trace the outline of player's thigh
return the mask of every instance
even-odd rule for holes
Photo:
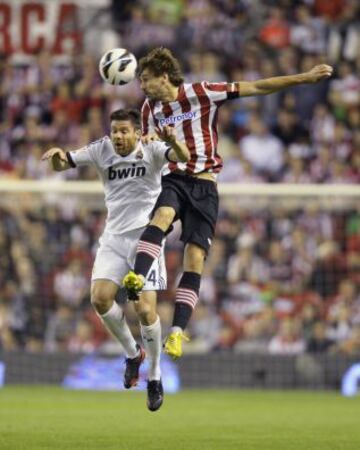
[[[129,269],[129,265],[127,260],[127,256],[129,244],[129,239],[124,235],[114,235],[106,234],[101,237],[100,241],[100,245],[97,251],[93,267],[92,276],[91,278],[93,283],[97,280],[108,280],[120,287],[123,279]]]

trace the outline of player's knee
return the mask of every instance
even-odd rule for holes
[[[93,306],[99,314],[104,314],[111,308],[113,301],[107,290],[101,287],[94,285],[91,289],[91,302]]]
[[[174,219],[176,214],[174,209],[170,207],[161,207],[156,210],[156,211],[151,223],[160,227],[165,230],[170,227]]]
[[[140,301],[135,304],[135,309],[138,316],[139,321],[144,325],[149,325],[153,323],[156,319],[157,314],[155,308],[150,304],[144,301]]]

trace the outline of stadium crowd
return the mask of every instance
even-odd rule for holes
[[[215,81],[265,78],[308,70],[317,63],[332,63],[335,67],[335,76],[319,85],[304,85],[262,98],[245,98],[224,104],[219,117],[219,148],[224,160],[224,168],[218,182],[255,183],[306,183],[355,184],[360,182],[360,90],[356,0],[260,2],[217,0],[157,1],[122,2],[123,7],[112,17],[119,34],[119,44],[140,56],[155,45],[169,46],[182,59],[187,81],[204,80]],[[187,351],[227,349],[292,353],[327,351],[349,354],[360,352],[360,215],[355,206],[336,212],[321,208],[315,200],[307,202],[304,209],[234,207],[235,198],[231,205],[224,201],[221,210],[216,239],[208,259],[199,302],[189,329],[192,339]],[[13,197],[4,193],[0,206],[0,344],[3,349],[91,351],[113,345],[89,305],[89,278],[96,245],[104,222],[104,212],[73,196],[59,198],[51,194],[42,199],[30,194]],[[47,179],[51,178],[96,179],[96,173],[88,168],[54,175],[39,157],[51,146],[78,148],[108,133],[108,117],[111,111],[120,107],[141,105],[143,98],[137,82],[118,88],[104,84],[99,77],[96,56],[85,53],[55,56],[43,51],[36,55],[0,56],[0,175],[2,179]],[[159,309],[164,329],[170,325],[174,297],[172,287],[181,267],[182,248],[177,239],[180,230],[176,227],[167,244],[169,291],[160,295]]]

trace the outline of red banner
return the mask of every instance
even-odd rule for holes
[[[43,1],[34,2],[18,1],[12,1],[4,2],[0,1],[0,54],[24,53],[29,54],[36,53],[44,49],[47,49],[56,54],[60,54],[66,51],[73,50],[80,50],[82,43],[82,34],[79,23],[79,7],[76,3],[56,1],[47,2]]]

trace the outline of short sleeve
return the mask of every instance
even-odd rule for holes
[[[155,133],[155,123],[152,114],[150,105],[148,101],[146,100],[143,105],[141,111],[142,134],[143,135],[145,135]]]
[[[159,170],[170,161],[168,158],[168,154],[171,149],[171,147],[165,143],[160,141],[155,141],[150,144],[149,143],[150,150],[154,163]]]
[[[86,146],[81,148],[80,149],[67,152],[67,157],[69,162],[72,167],[76,167],[81,166],[92,164],[94,163],[91,153],[89,149],[90,146]]]
[[[90,144],[79,149],[67,152],[67,156],[69,163],[72,167],[77,167],[94,164],[95,165],[101,167],[101,163],[100,159],[102,154],[101,150],[102,146],[109,138],[105,137],[103,138],[91,143]]]
[[[214,103],[223,102],[227,100],[235,99],[239,97],[239,92],[238,83],[234,82],[229,83],[227,82],[212,83],[205,81],[202,84],[205,91],[207,95]]]

